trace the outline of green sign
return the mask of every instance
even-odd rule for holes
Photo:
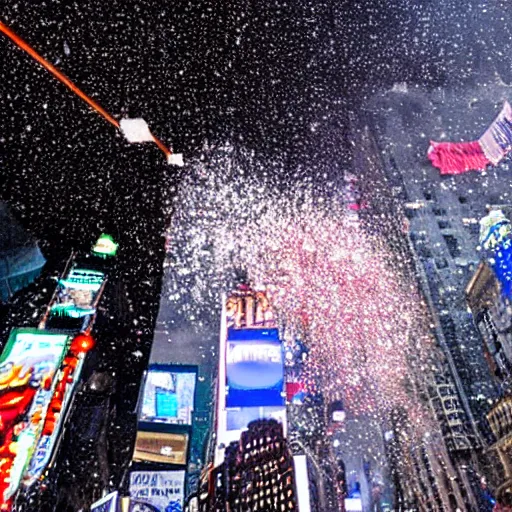
[[[107,234],[102,234],[97,241],[94,246],[92,250],[93,254],[103,257],[111,257],[116,256],[118,245],[114,240],[112,236]]]

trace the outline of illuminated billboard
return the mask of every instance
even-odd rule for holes
[[[180,465],[186,465],[187,459],[189,440],[189,434],[185,432],[181,433],[177,433],[146,431],[139,430],[137,433],[133,460],[136,461],[162,463]]]
[[[255,291],[245,286],[240,286],[240,288],[230,296],[225,305],[225,314],[228,329],[233,327],[237,329],[263,327],[272,328],[276,327],[275,317],[266,294],[261,291]]]
[[[139,422],[191,426],[194,407],[194,400],[197,372],[197,368],[174,365],[151,365],[148,369],[143,389],[139,419]]]
[[[50,315],[46,327],[52,328],[53,327],[73,328],[80,330],[84,317],[95,315],[96,309],[96,305],[98,301],[102,290],[102,286],[106,278],[102,272],[86,269],[80,269],[74,268],[67,274],[65,278],[59,280],[55,297],[50,309]],[[74,324],[68,319],[72,319],[76,322]]]
[[[226,407],[248,407],[281,406],[286,403],[283,395],[284,377],[284,365],[282,348],[277,329],[236,329],[230,328],[228,332],[226,348],[226,380],[227,388]]]
[[[244,407],[228,409],[226,415],[226,427],[228,432],[237,431],[241,432],[246,429],[250,422],[262,419],[274,419],[284,425],[286,414],[286,408],[282,406],[262,406],[260,407]]]
[[[154,512],[182,512],[183,508],[185,479],[185,471],[135,471],[130,474],[130,510],[137,510],[137,504],[145,505],[149,505]],[[140,507],[144,510],[150,509],[148,508]]]
[[[102,234],[98,239],[93,247],[92,252],[94,255],[105,258],[110,257],[116,256],[118,248],[118,244],[114,240],[112,236],[108,234]]]
[[[33,329],[13,329],[7,343],[0,357],[0,437],[2,441],[0,463],[0,497],[5,505],[18,490],[28,464],[41,437],[50,405],[59,379],[58,372],[68,348],[70,339],[68,335],[60,333],[50,333]]]
[[[84,354],[73,354],[68,352],[62,362],[56,382],[55,392],[49,403],[46,416],[42,425],[41,435],[38,441],[24,476],[24,484],[28,486],[32,485],[42,474],[52,458],[54,449],[58,441],[63,423],[65,420],[68,407],[74,395],[76,385],[79,381],[85,358]]]

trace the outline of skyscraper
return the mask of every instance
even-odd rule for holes
[[[445,123],[458,137],[471,139],[468,128],[485,124],[482,107],[490,108],[489,119],[493,118],[495,112],[488,99],[466,115],[462,112],[460,125],[456,126],[454,121],[463,103],[455,95],[447,100],[445,92],[423,93],[417,90],[410,93],[399,88],[372,100],[366,116],[354,123],[354,170],[365,188],[364,195],[369,203],[368,215],[383,218],[378,227],[405,261],[411,262],[427,303],[432,322],[431,329],[437,341],[437,360],[433,366],[432,376],[422,384],[437,418],[447,452],[441,458],[441,468],[458,489],[453,498],[467,510],[483,510],[480,480],[485,463],[481,455],[487,446],[486,434],[489,430],[486,415],[498,392],[486,362],[480,336],[464,301],[464,289],[481,259],[478,250],[478,221],[486,212],[486,205],[502,203],[508,195],[501,180],[503,169],[497,169],[494,175],[475,174],[443,178],[428,164],[426,134],[435,138]]]
[[[241,434],[240,441],[231,443],[226,449],[223,464],[211,469],[203,474],[201,489],[199,493],[199,512],[225,512],[273,511],[280,512],[297,510],[297,494],[293,458],[283,434],[283,426],[275,420],[258,420],[251,423],[248,429]]]

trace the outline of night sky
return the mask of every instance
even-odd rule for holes
[[[208,2],[104,1],[94,0],[86,2],[40,1],[7,2],[1,11],[3,21],[117,118],[143,116],[158,137],[191,160],[200,156],[204,143],[230,143],[280,164],[285,187],[288,173],[300,166],[314,176],[320,172],[338,173],[349,165],[353,149],[347,143],[350,116],[357,118],[367,97],[400,81],[425,87],[459,86],[478,80],[483,70],[498,69],[504,78],[511,78],[511,32],[507,25],[505,1],[348,1]],[[68,246],[89,246],[92,239],[104,229],[126,240],[124,257],[137,259],[129,264],[135,276],[150,255],[136,252],[161,246],[160,234],[165,223],[161,213],[162,193],[182,177],[178,169],[168,167],[155,145],[129,146],[118,132],[4,36],[0,38],[2,77],[0,84],[0,197],[8,201],[25,226],[54,251]]]
[[[282,164],[284,176],[300,165],[313,173],[328,169],[337,173],[349,164],[353,150],[347,143],[350,116],[357,117],[367,98],[399,81],[428,88],[443,86],[460,87],[480,79],[482,70],[498,69],[505,79],[511,79],[511,33],[506,1],[325,0],[237,1],[176,0],[172,2],[122,0],[54,1],[4,1],[0,18],[115,117],[144,117],[157,136],[187,159],[199,159],[204,143],[230,143]],[[157,311],[164,251],[162,233],[167,222],[162,205],[186,171],[167,166],[160,151],[153,145],[129,146],[111,126],[4,36],[0,36],[0,198],[8,201],[17,217],[37,237],[51,265],[57,268],[72,247],[86,249],[102,231],[110,232],[121,242],[118,276],[123,292],[117,336],[129,347],[142,342],[146,357]],[[129,386],[118,400],[120,404],[137,390]],[[144,359],[130,369],[134,380],[144,364]]]
[[[506,25],[505,2],[417,2],[397,0],[391,2],[355,1],[203,2],[95,1],[82,2],[11,2],[3,8],[2,19],[115,116],[144,116],[158,135],[189,156],[197,154],[205,140],[232,139],[261,152],[277,153],[293,166],[309,156],[314,163],[328,150],[331,159],[343,140],[347,111],[355,111],[368,94],[399,81],[431,86],[449,83],[457,84],[473,78],[481,60],[490,58],[504,66],[511,35]],[[89,176],[98,166],[92,163],[90,153],[101,154],[103,167],[116,164],[125,145],[115,133],[47,73],[5,39],[0,47],[3,69],[1,89],[2,152],[11,165],[33,166],[37,175],[55,174],[55,168],[88,169]]]

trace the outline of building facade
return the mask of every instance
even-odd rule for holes
[[[402,494],[396,498],[409,502],[416,500],[416,506],[426,510],[451,510],[453,506],[470,511],[491,510],[483,504],[479,480],[482,468],[481,457],[485,445],[484,434],[490,430],[485,417],[496,394],[496,388],[487,366],[479,334],[472,321],[464,301],[464,289],[481,257],[475,250],[478,244],[478,208],[485,199],[479,195],[476,206],[472,201],[472,192],[463,183],[459,189],[447,186],[439,177],[426,172],[427,160],[421,162],[411,148],[418,147],[411,119],[407,119],[423,106],[417,98],[383,98],[375,100],[366,119],[358,119],[353,143],[358,150],[354,157],[354,171],[361,179],[370,215],[382,218],[379,229],[384,231],[389,243],[407,267],[414,268],[409,275],[417,281],[428,308],[431,324],[431,332],[436,341],[431,375],[417,379],[420,393],[429,404],[437,421],[439,450],[429,450],[422,446],[401,456],[408,461],[404,477],[397,484]],[[431,503],[421,505],[428,495]],[[410,111],[403,106],[409,101]]]
[[[281,512],[298,510],[293,457],[283,433],[283,426],[274,419],[253,421],[247,430],[242,433],[240,441],[231,443],[225,450],[224,462],[220,465],[203,472],[198,499],[200,512],[251,512],[256,511]]]
[[[481,337],[484,352],[491,371],[500,390],[500,395],[486,415],[489,427],[486,455],[487,459],[487,469],[486,474],[489,480],[489,486],[495,490],[495,495],[499,502],[505,505],[512,505],[512,395],[511,391],[512,373],[512,307],[509,300],[501,293],[500,285],[494,273],[486,262],[481,262],[466,289],[466,299]]]

